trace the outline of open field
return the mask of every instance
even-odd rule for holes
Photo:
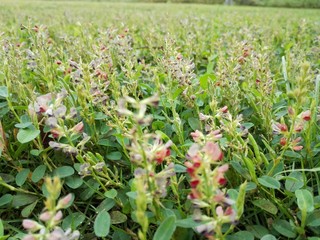
[[[88,2],[18,1],[0,0],[0,239],[113,239],[117,240],[138,239],[173,240],[204,239],[229,240],[320,239],[320,128],[319,124],[320,76],[320,10],[311,10],[166,4],[137,4]]]

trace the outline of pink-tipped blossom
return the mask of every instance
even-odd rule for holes
[[[25,229],[31,231],[35,231],[41,228],[41,225],[40,225],[35,221],[28,219],[24,219],[26,220],[23,220],[22,224]]]
[[[70,192],[69,194],[59,200],[58,205],[60,208],[64,208],[68,206],[72,200],[72,195]]]
[[[308,110],[301,113],[301,118],[305,121],[310,121],[311,119],[311,112],[312,111]]]
[[[223,157],[223,153],[220,148],[218,144],[216,143],[211,142],[207,142],[203,149],[205,153],[210,159],[210,160],[214,161],[218,161],[222,160]]]
[[[46,211],[42,213],[39,218],[41,221],[46,222],[50,220],[51,218],[51,213],[47,211]]]
[[[191,134],[190,134],[194,141],[197,142],[201,141],[202,140],[204,136],[203,133],[198,130],[194,131],[196,132],[191,132]]]

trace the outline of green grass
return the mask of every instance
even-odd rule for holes
[[[0,200],[0,238],[20,239],[26,232],[37,234],[39,229],[33,229],[35,223],[22,219],[31,219],[38,222],[44,234],[37,239],[45,239],[59,226],[64,230],[71,228],[76,239],[79,233],[82,239],[159,239],[205,239],[214,236],[218,239],[314,239],[319,236],[320,214],[319,146],[320,24],[319,11],[312,10],[169,4],[139,4],[87,2],[17,1],[1,0],[0,5]],[[68,197],[58,202],[64,195]]]

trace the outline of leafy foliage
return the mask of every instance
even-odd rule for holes
[[[64,239],[196,239],[313,239],[319,236],[320,180],[319,110],[320,78],[318,12],[313,10],[285,10],[195,5],[163,5],[84,2],[50,2],[2,1],[0,11],[0,171],[0,239],[44,239],[49,236],[58,236]]]

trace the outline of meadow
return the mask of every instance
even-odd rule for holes
[[[99,239],[127,240],[131,239],[178,240],[206,239],[233,240],[320,239],[320,173],[320,17],[319,10],[172,4],[118,3],[75,1],[18,1],[0,0],[0,239],[46,240]]]

